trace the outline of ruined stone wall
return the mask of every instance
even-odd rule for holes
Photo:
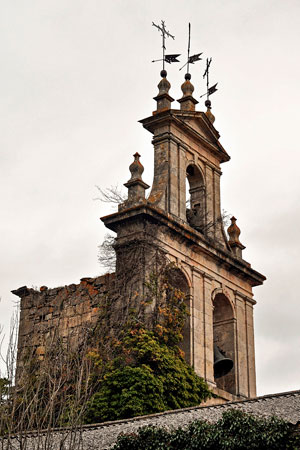
[[[41,360],[45,352],[45,347],[50,341],[53,336],[61,338],[62,342],[66,342],[74,348],[76,348],[85,329],[91,328],[97,321],[99,314],[99,305],[101,297],[107,293],[114,280],[114,274],[109,274],[93,278],[82,278],[79,284],[72,284],[67,286],[50,289],[44,286],[39,291],[25,287],[20,288],[12,292],[21,298],[20,307],[20,318],[18,344],[18,373],[22,369],[24,356],[28,350],[31,355],[37,355]]]

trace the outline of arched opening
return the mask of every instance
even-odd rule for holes
[[[191,163],[186,170],[187,183],[186,181],[186,215],[188,223],[194,228],[202,232],[205,226],[206,207],[205,202],[205,185],[203,177],[201,172],[198,167]]]
[[[177,289],[183,293],[183,300],[186,306],[188,314],[185,321],[182,333],[184,339],[180,342],[179,346],[184,353],[184,356],[187,363],[191,365],[192,362],[191,357],[191,339],[190,312],[191,308],[190,303],[191,301],[189,284],[185,276],[181,270],[176,268],[173,268],[168,271],[167,277],[169,282],[172,289]]]
[[[213,313],[213,331],[214,343],[220,352],[220,356],[226,358],[233,360],[233,368],[225,375],[218,378],[217,379],[215,374],[215,380],[217,387],[233,394],[236,394],[236,360],[235,353],[236,355],[235,346],[235,320],[233,310],[230,302],[226,296],[222,293],[218,293],[215,297],[213,303],[214,308]]]

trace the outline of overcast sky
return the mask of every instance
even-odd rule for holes
[[[186,53],[188,22],[192,23],[191,53],[204,52],[204,57],[212,57],[211,83],[218,82],[219,91],[211,97],[221,142],[233,159],[222,165],[223,174],[221,182],[222,208],[237,217],[242,233],[240,239],[245,246],[244,257],[254,268],[267,276],[265,286],[255,288],[255,333],[258,394],[264,394],[299,389],[300,354],[299,295],[300,263],[300,188],[299,165],[300,161],[299,124],[300,89],[299,89],[300,0],[221,0],[170,0],[145,2],[140,0],[28,0],[0,0],[0,98],[1,130],[0,136],[1,190],[0,252],[1,256],[0,319],[6,330],[17,298],[9,292],[23,285],[52,287],[77,282],[84,276],[96,276],[102,271],[97,260],[98,247],[106,231],[98,218],[112,211],[110,207],[93,200],[97,195],[96,185],[105,187],[126,182],[129,177],[128,167],[135,152],[141,153],[145,168],[144,181],[152,183],[153,153],[150,134],[136,121],[149,116],[156,107],[153,98],[158,92],[160,65],[150,61],[161,56],[161,37],[151,23],[164,19],[175,40],[168,43],[168,53]],[[184,71],[178,72],[179,65],[168,66],[168,78],[172,85],[170,93],[175,99],[180,98]],[[205,90],[203,61],[190,67],[197,100]],[[197,110],[204,110],[202,99]]]

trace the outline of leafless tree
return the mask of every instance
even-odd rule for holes
[[[108,188],[104,188],[104,189],[98,186],[96,186],[100,196],[95,198],[94,200],[100,200],[101,202],[108,203],[112,205],[114,205],[122,203],[127,199],[126,195],[122,189],[117,185],[113,185]]]
[[[63,340],[54,333],[48,339],[44,354],[37,356],[35,347],[28,347],[22,355],[22,362],[16,377],[15,371],[17,356],[17,349],[18,311],[13,318],[7,354],[4,358],[6,365],[6,373],[0,384],[0,436],[1,449],[48,449],[80,449],[82,424],[87,405],[92,393],[91,372],[92,360],[88,357],[89,351],[89,329],[82,330],[80,344],[75,350],[72,346],[72,336]],[[59,434],[53,431],[58,427],[65,427]]]
[[[113,273],[115,271],[116,263],[116,256],[114,248],[115,238],[115,237],[108,233],[104,235],[104,239],[101,245],[100,243],[99,247],[98,259],[102,267],[104,268],[105,272]]]
[[[99,249],[98,258],[100,264],[103,268],[105,273],[112,273],[115,271],[116,261],[116,257],[114,248],[115,238],[112,234],[105,234],[103,242],[99,245]],[[98,200],[104,203],[109,203],[112,207],[122,203],[126,200],[126,195],[124,191],[117,185],[113,185],[108,188],[103,188],[96,186],[99,193],[99,197],[97,197],[93,200]]]

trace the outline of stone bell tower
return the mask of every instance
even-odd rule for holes
[[[128,189],[128,200],[119,206],[118,212],[102,218],[106,226],[116,232],[117,276],[125,249],[131,246],[137,247],[146,241],[163,249],[170,261],[174,261],[180,273],[180,287],[186,294],[190,314],[185,327],[183,347],[186,359],[209,384],[223,401],[252,397],[256,395],[253,313],[254,300],[252,288],[262,284],[265,277],[253,269],[242,257],[243,246],[239,240],[240,231],[233,216],[228,230],[229,241],[224,230],[220,205],[220,164],[229,161],[230,157],[219,142],[219,134],[215,127],[210,101],[206,102],[207,112],[195,111],[197,101],[193,96],[193,87],[190,74],[186,74],[178,109],[172,109],[173,98],[169,94],[170,84],[166,77],[167,73],[164,69],[161,73],[162,78],[158,85],[159,91],[156,97],[157,107],[151,116],[139,121],[153,136],[154,156],[154,179],[149,197],[145,198],[145,190],[149,187],[142,179],[143,167],[139,161],[140,155],[136,152],[134,163],[130,166],[131,178],[125,185]],[[216,345],[223,356],[233,361],[233,367],[225,376],[217,377],[214,367],[214,349]],[[141,278],[140,290],[144,283]],[[145,264],[146,257],[140,263]]]

